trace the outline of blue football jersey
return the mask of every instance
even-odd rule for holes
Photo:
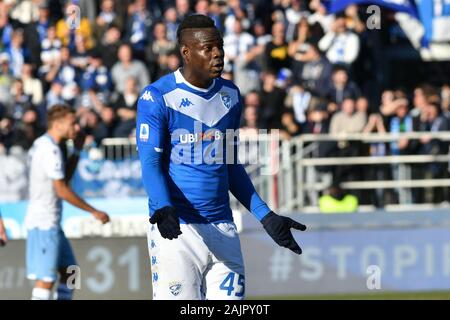
[[[206,89],[196,87],[185,80],[182,73],[178,70],[163,77],[143,90],[138,101],[137,108],[136,138],[143,171],[143,182],[149,196],[150,213],[169,204],[176,207],[182,223],[215,223],[232,221],[232,215],[229,203],[230,177],[230,164],[236,162],[237,138],[236,131],[239,127],[242,105],[239,90],[232,82],[221,78],[214,79],[210,87]],[[264,214],[269,210],[262,200],[254,203],[253,207],[263,208]],[[155,169],[154,158],[150,154],[159,154],[161,162]],[[161,170],[160,175],[149,175],[145,173],[153,169]],[[253,186],[253,191],[246,197],[255,199]]]

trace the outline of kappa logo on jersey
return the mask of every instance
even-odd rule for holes
[[[223,103],[226,108],[229,109],[231,108],[232,100],[230,95],[226,92],[220,92],[220,95]]]
[[[140,125],[140,129],[139,138],[141,142],[147,142],[149,138],[149,125],[144,123]]]
[[[195,105],[187,98],[183,98],[180,104],[180,108],[183,107],[188,107],[192,105]]]
[[[182,291],[182,287],[181,283],[173,283],[175,284],[171,284],[169,288],[171,292],[174,296],[178,296],[181,292]]]
[[[142,100],[146,101],[150,101],[154,102],[154,100],[150,92],[151,91],[146,90],[148,91],[145,91],[141,97]]]

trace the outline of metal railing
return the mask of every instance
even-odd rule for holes
[[[450,179],[412,179],[410,164],[450,163],[450,155],[401,155],[341,157],[318,157],[319,142],[332,141],[346,141],[364,143],[394,142],[402,139],[417,140],[425,136],[442,141],[450,141],[450,132],[414,132],[393,134],[363,133],[333,135],[315,134],[306,134],[288,140],[278,139],[272,139],[270,135],[261,136],[257,138],[240,140],[240,151],[257,143],[257,161],[253,163],[244,163],[256,189],[272,208],[283,212],[300,211],[318,211],[318,200],[322,191],[332,183],[330,175],[319,172],[317,168],[325,166],[366,166],[377,165],[396,166],[399,174],[395,179],[350,181],[342,182],[342,188],[351,190],[394,189],[398,192],[399,203],[390,207],[395,209],[410,208],[413,188],[450,187]],[[103,140],[101,149],[105,157],[117,159],[138,156],[134,139],[121,139],[113,138]],[[231,197],[232,208],[243,209],[237,200]],[[375,207],[365,206],[366,211]],[[420,207],[432,204],[423,203]]]

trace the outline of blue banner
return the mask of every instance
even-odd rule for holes
[[[321,0],[327,9],[328,13],[336,13],[346,9],[346,7],[352,4],[378,5],[392,10],[401,12],[405,12],[415,17],[418,17],[417,9],[413,0]],[[423,2],[428,2],[427,0]]]
[[[141,179],[141,167],[138,157],[125,160],[97,160],[88,158],[87,155],[82,155],[72,181],[72,186],[75,192],[82,197],[103,197],[110,198],[125,197],[146,196]]]

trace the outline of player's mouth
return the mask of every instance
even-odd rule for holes
[[[224,67],[224,63],[222,62],[223,63],[219,63],[215,64],[212,66],[214,69],[222,71]]]

